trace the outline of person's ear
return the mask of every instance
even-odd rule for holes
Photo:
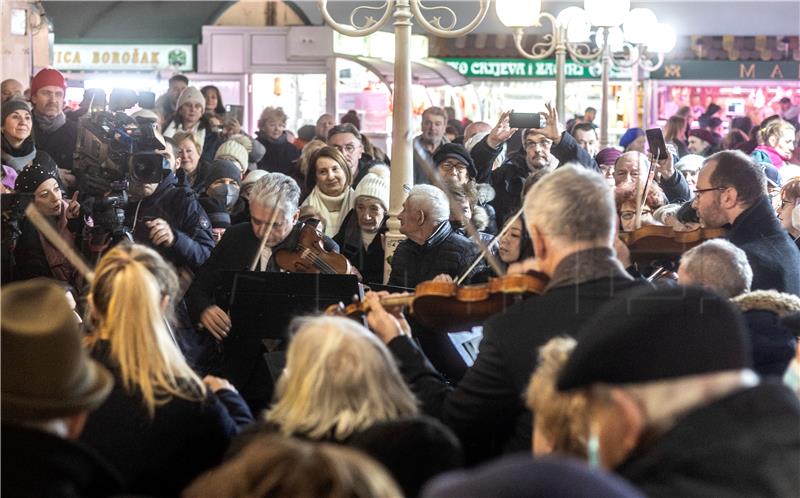
[[[84,410],[77,414],[70,417],[66,419],[67,431],[67,438],[71,440],[77,440],[81,434],[85,426],[86,421],[88,417],[88,411]]]
[[[738,197],[738,193],[735,188],[728,188],[720,193],[720,206],[725,209],[729,209],[733,208],[737,205],[739,201]]]
[[[426,217],[425,213],[421,208],[418,212],[417,222],[418,226],[420,226],[424,225],[426,221]]]
[[[292,226],[293,226],[298,222],[299,216],[299,210],[297,210],[292,217]]]
[[[166,313],[170,303],[170,296],[166,295],[162,298],[160,305],[160,310],[162,314]]]
[[[548,252],[547,247],[545,241],[540,232],[538,228],[534,224],[529,224],[527,228],[530,236],[536,258],[542,261],[546,259]]]
[[[645,429],[646,424],[645,415],[640,406],[632,396],[619,389],[612,389],[610,393],[611,399],[615,406],[616,413],[619,418],[619,423],[622,428],[619,441],[621,449],[628,455],[636,448]]]

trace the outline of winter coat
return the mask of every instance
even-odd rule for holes
[[[32,114],[33,118],[33,135],[37,150],[46,152],[54,160],[58,167],[63,169],[72,170],[74,162],[73,157],[76,147],[78,131],[78,123],[67,119],[65,124],[52,133],[46,133],[38,126],[35,114]]]
[[[175,236],[174,244],[170,247],[162,246],[152,247],[168,261],[177,267],[187,267],[194,270],[200,267],[208,257],[214,247],[210,221],[198,201],[196,194],[187,187],[179,185],[177,178],[170,173],[158,186],[153,194],[137,202],[130,202],[125,210],[126,226],[132,227],[135,242],[150,245],[150,229],[145,222],[158,218],[164,219],[170,226]]]
[[[202,141],[203,140],[200,160],[209,163],[213,161],[217,151],[224,141],[220,133],[212,131],[208,122],[205,118],[202,118],[197,127],[193,129],[198,136],[197,132],[201,130],[204,131]],[[176,132],[184,130],[179,120],[179,116],[175,115],[164,129],[164,136],[169,138],[173,137]]]
[[[386,222],[389,216],[385,216],[382,224],[371,243],[366,249],[363,245],[362,236],[355,210],[351,210],[344,219],[340,229],[333,239],[339,246],[341,252],[362,275],[364,283],[383,283],[385,254],[381,241],[381,237],[388,229]]]
[[[212,168],[211,163],[206,161],[201,158],[198,163],[194,183],[190,185],[185,171],[179,168],[175,173],[175,175],[180,185],[185,186],[189,188],[199,195],[207,190],[208,184],[206,179]]]
[[[727,235],[727,239],[745,252],[753,272],[752,290],[769,289],[800,295],[800,252],[778,220],[767,196],[763,195],[735,219]]]
[[[479,251],[472,241],[457,233],[453,230],[449,222],[443,222],[426,241],[422,246],[408,239],[401,242],[397,247],[391,262],[392,268],[388,283],[395,286],[414,287],[421,282],[433,279],[437,275],[444,273],[456,279],[464,272],[478,255]]]
[[[753,498],[794,497],[800,496],[800,473],[797,466],[800,461],[800,404],[796,395],[786,386],[776,383],[762,383],[754,387],[743,389],[693,411],[683,417],[666,433],[632,455],[615,470],[617,474],[627,479],[651,498],[695,498],[706,497]]]
[[[296,163],[300,156],[301,151],[288,141],[284,132],[278,140],[272,140],[259,133],[256,140],[264,146],[266,152],[262,159],[258,162],[258,168],[270,172],[279,172],[287,175],[294,179],[299,185],[303,185],[302,176]]]

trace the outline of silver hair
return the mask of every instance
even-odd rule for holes
[[[288,220],[298,211],[300,189],[295,180],[288,176],[281,173],[274,172],[267,174],[253,183],[248,195],[250,204],[255,203],[266,209],[273,209],[276,205],[283,212]]]
[[[574,164],[567,164],[546,175],[533,186],[524,198],[524,216],[528,225],[535,225],[544,236],[556,237],[569,241],[601,241],[611,243],[615,225],[615,204],[612,190],[607,185],[603,177],[598,173]]]
[[[685,252],[682,256],[680,266],[693,284],[701,285],[710,289],[727,298],[731,298],[749,291],[752,283],[753,273],[745,252],[727,240],[723,239],[711,239]]]
[[[407,198],[407,202],[415,204],[424,212],[426,216],[432,219],[437,226],[449,219],[450,213],[449,201],[445,193],[441,190],[433,185],[421,184],[413,187],[409,193]]]

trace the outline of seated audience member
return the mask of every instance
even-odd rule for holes
[[[780,194],[780,206],[777,212],[777,216],[780,221],[783,228],[794,241],[795,245],[800,249],[800,176],[788,181],[782,188]]]
[[[425,487],[421,496],[425,498],[478,498],[495,497],[499,498],[540,497],[643,498],[642,494],[623,479],[613,474],[590,468],[582,461],[550,457],[533,459],[530,455],[518,454],[504,457],[471,470],[450,472],[434,479]]]
[[[668,202],[684,202],[692,198],[692,193],[686,180],[681,173],[673,164],[673,157],[670,153],[668,158],[657,162],[650,174],[650,162],[643,153],[635,152],[626,152],[617,159],[614,169],[615,186],[636,190],[638,188],[644,189],[646,183],[659,185]]]
[[[441,190],[430,185],[417,185],[411,189],[403,205],[403,210],[398,216],[400,223],[400,230],[407,238],[398,245],[391,262],[392,268],[388,283],[397,286],[414,287],[421,282],[432,279],[441,274],[446,274],[453,278],[460,276],[469,266],[478,254],[478,249],[470,240],[453,230],[449,222],[450,210],[448,198]]]
[[[556,384],[559,374],[577,343],[573,338],[553,338],[539,350],[538,365],[531,378],[526,393],[526,405],[534,415],[534,426],[532,450],[535,455],[557,454],[585,459],[587,455],[588,425],[588,416],[585,397],[581,394],[565,394],[557,391]]]
[[[244,433],[233,443],[230,452],[235,453],[256,436],[264,433],[279,432],[284,435],[319,441],[331,441],[361,448],[384,463],[402,486],[415,482],[417,490],[421,485],[420,474],[431,478],[433,469],[445,470],[459,466],[461,457],[460,445],[450,431],[432,421],[417,417],[417,401],[404,382],[389,351],[372,333],[352,320],[338,317],[317,317],[298,320],[287,354],[286,367],[277,384],[275,402],[257,425]],[[423,442],[430,443],[431,455],[420,459],[420,448],[414,448]],[[404,433],[402,440],[392,434],[393,429]]]
[[[115,384],[110,396],[87,420],[81,440],[104,456],[123,473],[126,490],[130,493],[161,496],[177,494],[191,479],[219,462],[228,444],[238,431],[237,424],[243,425],[252,421],[252,415],[242,399],[227,381],[213,377],[201,380],[186,362],[168,328],[178,290],[176,274],[155,251],[140,245],[118,245],[105,254],[96,268],[89,299],[90,315],[95,325],[88,338],[91,355],[113,373]]]
[[[713,135],[710,131],[703,129],[694,129],[689,132],[688,144],[687,147],[689,153],[707,157],[718,151],[718,149],[714,144],[714,139]]]
[[[740,249],[730,242],[723,239],[711,239],[683,253],[678,270],[679,283],[683,285],[696,285],[709,289],[726,298],[731,298],[750,291],[753,273],[744,251]]]
[[[351,186],[352,180],[351,171],[343,155],[334,147],[327,146],[320,149],[310,157],[306,178],[306,187],[310,193],[303,202],[302,206],[310,206],[316,209],[321,215],[321,220],[325,225],[325,235],[332,237],[337,234],[346,216],[354,206],[354,192]]]
[[[31,164],[21,171],[16,180],[16,192],[32,197],[32,203],[43,217],[50,222],[63,240],[73,248],[79,248],[81,235],[84,224],[80,205],[77,201],[77,193],[69,200],[63,199],[56,168],[47,169],[41,165]],[[83,277],[58,248],[54,246],[46,239],[26,216],[22,220],[20,224],[21,231],[14,250],[13,279],[23,280],[39,277],[52,278],[66,283],[76,289],[81,289],[84,283]]]
[[[112,376],[100,363],[89,358],[81,345],[82,335],[60,285],[41,279],[20,283],[15,283],[2,287],[2,362],[2,394],[2,442],[3,448],[1,492],[3,496],[34,497],[77,496],[98,498],[114,495],[121,490],[121,480],[116,471],[97,454],[77,441],[88,415],[108,397],[114,383]]]
[[[614,188],[615,184],[615,165],[617,160],[622,154],[620,151],[613,147],[609,147],[599,151],[595,157],[595,159],[608,185]]]
[[[175,158],[179,160],[180,165],[175,174],[180,184],[186,185],[198,194],[204,191],[207,186],[206,178],[211,168],[211,163],[201,158],[202,144],[198,141],[196,135],[190,131],[188,132],[178,132],[172,137],[177,146],[178,156]]]
[[[708,158],[698,175],[696,194],[692,204],[704,226],[714,228],[731,225],[726,238],[746,253],[753,272],[752,289],[770,289],[800,295],[800,251],[782,228],[766,194],[766,183],[763,171],[748,157],[739,151],[722,151]]]
[[[177,132],[193,132],[201,146],[201,158],[207,161],[211,161],[222,142],[221,134],[213,130],[211,124],[205,114],[205,99],[198,89],[190,86],[185,88],[181,93],[177,103],[177,110],[164,128],[164,136],[171,139]]]
[[[383,237],[388,229],[387,225],[389,202],[389,169],[384,166],[374,166],[356,187],[354,194],[355,201],[353,209],[346,216],[339,231],[334,238],[342,253],[360,273],[364,283],[384,283],[385,250]]]
[[[299,183],[300,181],[299,171],[295,162],[300,157],[300,151],[292,144],[292,140],[289,140],[286,125],[288,118],[282,108],[266,107],[263,111],[258,121],[257,141],[261,143],[266,150],[262,159],[258,163],[258,168],[271,172],[279,172],[289,176]]]
[[[376,158],[366,152],[363,145],[364,137],[354,125],[346,123],[331,127],[328,132],[327,139],[328,145],[337,149],[343,156],[350,170],[350,175],[352,179],[352,186],[354,189],[367,173],[369,169],[377,163]]]
[[[454,389],[432,368],[414,342],[400,334],[397,326],[382,319],[385,313],[376,296],[371,294],[366,298],[371,310],[368,316],[370,326],[388,346],[403,367],[402,373],[420,398],[427,413],[438,418],[457,432],[464,443],[492,434],[496,439],[496,446],[509,451],[530,450],[532,432],[530,412],[524,408],[520,394],[525,390],[535,366],[532,352],[554,337],[561,335],[575,336],[580,325],[595,313],[598,308],[614,296],[636,285],[614,254],[613,247],[615,221],[613,194],[598,173],[571,166],[565,166],[539,180],[525,197],[525,220],[533,243],[539,270],[551,279],[542,295],[514,305],[485,322],[480,350],[474,364]]]
[[[644,154],[646,153],[646,138],[644,130],[641,128],[628,128],[619,141],[619,145],[623,150],[623,152],[628,152],[632,151]]]
[[[686,154],[676,163],[675,167],[683,174],[690,189],[694,189],[696,186],[696,180],[697,174],[701,167],[705,159],[703,156],[694,154]]]
[[[797,496],[800,491],[800,475],[796,470],[800,455],[800,403],[792,390],[778,383],[761,383],[752,371],[745,326],[736,308],[724,298],[695,286],[657,289],[648,288],[615,300],[583,326],[581,338],[558,378],[558,390],[566,392],[584,391],[588,397],[590,428],[589,460],[626,478],[650,498],[728,496],[756,497]]]
[[[307,497],[324,498],[394,498],[403,497],[400,489],[383,467],[360,452],[340,445],[309,442],[293,438],[271,435],[257,438],[237,456],[219,467],[208,472],[193,482],[183,493],[183,498],[249,498],[254,497],[285,498]]]

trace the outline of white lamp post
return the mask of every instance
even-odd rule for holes
[[[400,222],[397,218],[408,191],[413,184],[413,171],[411,89],[412,85],[410,57],[410,46],[412,19],[416,20],[425,30],[436,36],[450,38],[465,36],[474,30],[484,19],[489,9],[491,0],[479,0],[479,10],[475,17],[463,27],[456,28],[458,20],[452,9],[444,6],[427,7],[419,0],[385,0],[383,5],[377,7],[367,6],[356,7],[350,14],[349,24],[342,24],[333,19],[328,10],[328,0],[316,0],[324,21],[338,32],[347,36],[366,36],[377,31],[386,25],[390,18],[394,19],[395,48],[392,126],[392,170],[390,182],[390,203],[386,250],[387,257],[393,253],[397,245],[405,238],[399,231]],[[423,12],[437,11],[445,15],[451,22],[443,25],[442,15],[434,15],[429,22]],[[383,12],[377,21],[368,11]],[[362,16],[363,20],[359,24],[357,16]]]

